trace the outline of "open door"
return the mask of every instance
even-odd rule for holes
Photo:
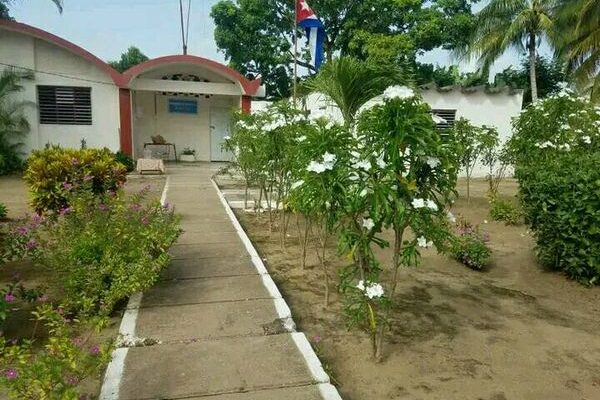
[[[230,109],[224,108],[211,108],[210,120],[211,142],[211,161],[229,161],[232,159],[232,155],[222,149],[222,145],[226,137],[230,136],[231,128]]]

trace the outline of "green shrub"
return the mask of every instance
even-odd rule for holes
[[[99,345],[91,343],[88,337],[76,336],[81,326],[78,322],[65,318],[62,308],[54,309],[50,304],[40,306],[33,314],[35,322],[50,332],[46,345],[41,348],[33,340],[10,340],[0,335],[0,384],[6,388],[11,399],[37,400],[42,399],[76,400],[88,397],[79,393],[78,386],[84,379],[93,376],[98,376],[110,360],[112,348],[110,343]]]
[[[517,169],[517,174],[520,184],[520,194],[527,222],[531,227],[536,239],[538,257],[544,266],[565,272],[568,276],[588,284],[600,284],[600,185],[600,151],[588,154],[567,153],[555,156],[551,162],[546,162],[543,166],[531,165]]]
[[[465,220],[460,220],[457,225],[457,234],[454,238],[450,249],[450,253],[454,259],[462,263],[468,267],[475,270],[482,270],[490,265],[491,261],[491,251],[486,243],[489,240],[486,235],[482,235],[477,228]]]
[[[44,242],[36,258],[38,262],[60,273],[64,278],[65,298],[62,304],[71,312],[81,315],[107,315],[112,312],[115,305],[137,292],[145,290],[154,284],[169,261],[168,251],[179,235],[178,219],[170,208],[161,206],[158,202],[145,201],[148,187],[139,193],[126,198],[121,192],[97,195],[87,189],[72,193],[68,198],[70,206],[62,210],[56,222],[51,225],[51,239]]]
[[[125,167],[127,172],[132,172],[135,168],[135,164],[133,158],[127,154],[120,151],[118,151],[115,155],[115,160],[120,163]]]
[[[1,202],[0,203],[0,219],[3,219],[7,217],[8,211],[8,210],[5,204]]]
[[[490,215],[493,220],[498,221],[504,221],[508,225],[518,225],[522,223],[522,210],[511,202],[497,198],[493,198],[490,203],[491,204]]]
[[[69,206],[67,199],[69,193],[77,190],[83,186],[89,187],[96,194],[100,194],[117,189],[125,182],[126,169],[121,163],[116,161],[114,154],[107,149],[81,149],[81,150],[62,148],[54,146],[43,150],[34,151],[28,160],[28,165],[24,178],[29,187],[32,198],[31,204],[37,212],[58,211]]]

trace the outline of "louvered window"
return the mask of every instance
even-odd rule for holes
[[[454,126],[456,115],[456,109],[433,109],[431,113],[445,120],[445,122],[440,123],[436,124],[439,129],[452,129]]]
[[[40,121],[41,124],[63,125],[92,125],[91,92],[91,87],[57,86],[38,86],[38,102]]]

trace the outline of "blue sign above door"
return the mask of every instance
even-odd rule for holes
[[[169,113],[192,114],[198,114],[198,105],[197,100],[193,99],[169,99]]]

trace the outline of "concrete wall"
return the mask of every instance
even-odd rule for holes
[[[50,43],[21,34],[0,29],[0,62],[38,71],[33,81],[24,81],[25,90],[15,97],[32,103],[27,108],[26,114],[31,126],[30,132],[22,141],[26,144],[24,149],[28,152],[32,149],[41,148],[47,143],[58,144],[62,146],[79,148],[81,139],[85,139],[89,147],[107,147],[114,151],[119,150],[119,114],[118,89],[109,76],[95,65],[70,52]],[[58,85],[91,87],[92,115],[92,125],[44,125],[39,123],[36,85]],[[0,69],[7,68],[0,65]]]
[[[143,155],[143,145],[147,142],[152,142],[151,137],[160,134],[169,142],[175,144],[179,154],[186,146],[196,150],[196,159],[200,161],[211,161],[211,150],[210,120],[211,110],[218,109],[232,110],[234,108],[239,108],[240,102],[240,96],[211,96],[210,100],[201,96],[197,98],[198,104],[198,114],[187,114],[169,113],[167,101],[174,96],[169,96],[147,91],[134,91],[132,95],[133,109],[133,123],[134,157],[138,158]]]

